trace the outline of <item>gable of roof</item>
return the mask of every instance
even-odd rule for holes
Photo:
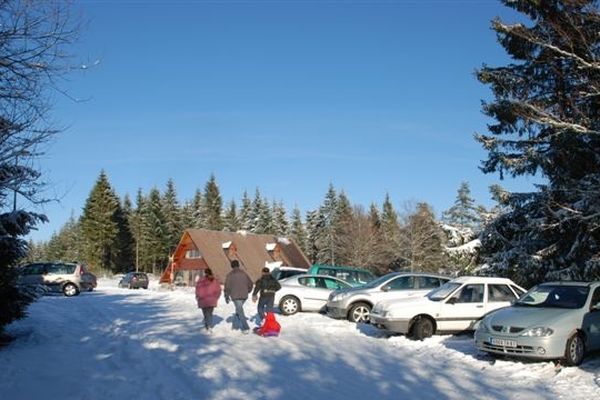
[[[281,256],[284,265],[295,266],[303,268],[310,268],[310,263],[299,248],[291,239],[283,238],[267,234],[256,234],[244,232],[231,232],[215,231],[204,229],[187,229],[186,231],[208,265],[216,276],[223,281],[231,269],[230,264],[231,260],[237,259],[253,280],[260,277],[262,268],[269,262],[274,262],[273,256],[267,249],[267,244],[276,243],[280,246]],[[235,248],[235,254],[229,254],[229,248],[233,244]]]

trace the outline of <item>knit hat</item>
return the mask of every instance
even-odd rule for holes
[[[232,260],[231,263],[231,268],[239,268],[240,265],[238,260]]]

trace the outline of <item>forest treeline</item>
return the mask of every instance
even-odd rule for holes
[[[490,217],[490,213],[482,206],[475,205],[466,182],[459,188],[454,206],[444,212],[442,221],[438,221],[430,205],[423,202],[408,204],[400,211],[396,210],[388,194],[380,206],[374,203],[367,208],[361,205],[353,204],[344,191],[330,185],[319,207],[303,214],[297,206],[289,211],[281,200],[268,200],[257,187],[252,195],[244,192],[239,200],[223,201],[216,178],[212,174],[202,189],[197,189],[193,198],[180,203],[173,179],[168,180],[163,191],[153,187],[147,194],[139,189],[133,202],[128,194],[120,198],[110,183],[107,175],[103,170],[94,185],[79,217],[72,216],[47,242],[28,243],[31,250],[25,261],[54,260],[82,261],[98,272],[123,272],[133,269],[156,273],[165,268],[185,229],[200,228],[233,232],[243,230],[259,234],[266,233],[289,238],[298,243],[311,263],[359,266],[381,273],[397,270],[407,270],[437,272],[458,272],[475,266],[471,252],[457,256],[455,249],[476,238],[478,232]]]

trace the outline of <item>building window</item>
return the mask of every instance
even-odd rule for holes
[[[193,259],[202,258],[202,255],[201,255],[199,250],[195,249],[191,250],[187,250],[185,254],[185,258],[188,259]]]

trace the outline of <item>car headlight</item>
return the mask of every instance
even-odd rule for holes
[[[553,334],[553,330],[549,328],[545,327],[535,327],[527,330],[521,334],[521,336],[532,337],[544,337],[549,336]]]

